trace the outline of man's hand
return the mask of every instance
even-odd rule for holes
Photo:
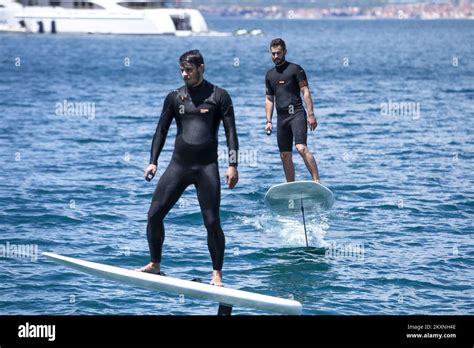
[[[228,184],[230,189],[233,189],[236,185],[238,181],[238,173],[237,168],[233,166],[229,166],[227,171],[226,178],[226,184]]]
[[[266,125],[265,130],[268,135],[269,131],[271,134],[273,127],[272,123],[267,121]]]
[[[150,164],[145,168],[144,172],[144,176],[146,180],[148,176],[150,173],[153,177],[155,175],[157,170],[157,166],[153,164]]]
[[[314,131],[317,127],[317,121],[315,115],[313,114],[308,116],[308,126],[311,131]]]

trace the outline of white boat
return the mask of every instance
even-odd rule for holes
[[[165,0],[146,1],[132,0],[123,1],[118,0],[60,1],[34,0],[0,0],[0,31],[23,31],[37,33],[86,33],[109,34],[153,34],[176,35],[184,36],[204,33],[208,32],[208,27],[201,13],[195,9],[177,7]],[[178,4],[183,1],[175,0]]]

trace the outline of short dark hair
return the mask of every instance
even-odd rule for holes
[[[280,38],[276,38],[272,40],[270,44],[270,48],[274,47],[281,46],[283,50],[286,50],[286,45],[284,40]]]
[[[179,64],[181,65],[186,62],[194,65],[197,67],[205,63],[202,55],[199,50],[195,49],[196,50],[191,50],[184,53],[180,56],[179,60]]]

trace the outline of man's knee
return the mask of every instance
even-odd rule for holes
[[[296,147],[299,154],[303,156],[304,155],[305,155],[310,152],[309,151],[306,145],[302,144],[297,144]]]
[[[292,153],[290,152],[280,152],[280,156],[283,161],[287,161],[292,159]]]
[[[164,218],[164,209],[163,205],[157,202],[152,202],[149,209],[148,214],[148,221],[156,221],[163,220]]]
[[[212,232],[220,230],[220,219],[216,216],[208,214],[204,214],[203,221],[204,219],[204,224],[207,230]]]

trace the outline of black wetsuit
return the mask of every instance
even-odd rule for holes
[[[280,152],[291,152],[292,148],[293,136],[296,144],[301,144],[306,145],[307,141],[307,125],[306,114],[300,94],[300,88],[308,85],[306,75],[304,70],[301,66],[286,61],[282,65],[274,67],[268,71],[265,78],[266,90],[266,95],[275,96],[275,100],[277,113],[277,135],[278,145]]]
[[[177,131],[174,150],[170,163],[157,184],[148,214],[147,235],[152,262],[161,262],[162,247],[165,235],[163,219],[178,200],[187,186],[194,184],[196,188],[199,202],[208,236],[208,246],[211,256],[214,270],[221,270],[224,258],[225,238],[221,228],[219,212],[220,206],[220,180],[218,166],[218,132],[221,120],[223,121],[229,150],[229,165],[237,166],[238,141],[233,108],[231,98],[226,91],[204,80],[200,85],[194,88],[182,87],[168,94],[165,100],[162,113],[155,132],[151,150],[150,164],[156,164],[166,138],[172,120],[176,119]]]

